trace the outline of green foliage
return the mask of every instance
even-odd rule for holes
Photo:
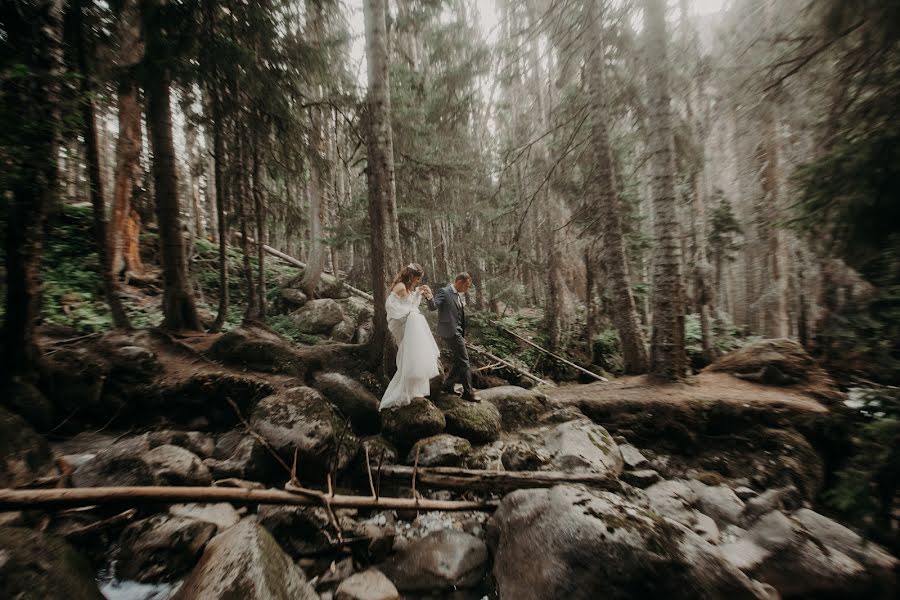
[[[894,501],[900,488],[900,388],[885,388],[863,390],[861,412],[865,423],[858,431],[855,451],[838,473],[836,485],[825,494],[826,503],[847,518],[862,526],[876,539],[887,542],[884,536],[890,532]]]
[[[594,362],[608,372],[616,374],[620,374],[624,372],[624,363],[622,354],[620,337],[616,329],[610,327],[602,330],[593,336],[592,343],[592,352]]]
[[[315,345],[321,338],[319,336],[302,333],[297,330],[289,315],[275,315],[267,318],[267,324],[272,330],[286,338],[296,343],[308,345]]]

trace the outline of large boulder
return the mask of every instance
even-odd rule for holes
[[[226,364],[238,366],[251,370],[274,373],[281,373],[301,377],[305,376],[307,365],[302,356],[283,338],[265,329],[253,327],[247,327],[233,330],[222,335],[209,349],[209,356]]]
[[[515,386],[500,386],[479,391],[482,402],[489,402],[495,405],[500,413],[504,430],[514,430],[536,424],[540,417],[549,410],[547,396],[538,390],[530,390]]]
[[[53,464],[50,449],[46,439],[34,431],[21,417],[0,407],[0,487],[16,487],[28,484],[51,469]]]
[[[549,489],[518,490],[506,496],[489,524],[489,542],[494,550],[494,574],[500,597],[521,600],[564,598],[571,600],[650,598],[689,599],[753,599],[769,597],[765,588],[749,578],[718,555],[714,548],[686,529],[613,493],[570,486],[559,486]]]
[[[687,482],[680,480],[665,480],[650,486],[645,491],[649,505],[656,513],[673,520],[686,527],[710,543],[718,543],[720,532],[717,524],[711,517],[695,508],[699,501],[697,493]]]
[[[736,541],[721,546],[721,554],[730,562],[752,577],[770,584],[780,592],[783,597],[824,598],[896,598],[898,593],[896,577],[897,560],[873,544],[868,543],[851,531],[825,517],[807,509],[802,509],[789,516],[775,510],[762,517]]]
[[[188,503],[184,504],[176,504],[169,507],[169,514],[178,517],[208,523],[214,525],[217,531],[222,531],[236,524],[240,521],[240,516],[236,509],[229,503],[219,503],[207,504]]]
[[[447,423],[442,412],[431,402],[424,398],[414,398],[410,404],[388,409],[382,411],[382,421],[383,435],[403,449],[408,448],[418,440],[443,432]]]
[[[196,431],[159,430],[148,434],[148,441],[151,447],[155,447],[165,445],[171,445],[180,447],[186,449],[202,458],[207,458],[213,456],[215,449],[215,443],[212,437],[208,434]]]
[[[443,466],[462,467],[466,466],[468,456],[472,453],[472,447],[468,440],[448,434],[439,434],[418,441],[411,450],[407,458],[407,464],[414,464],[418,457],[418,465],[425,467],[434,467]]]
[[[41,362],[41,389],[52,402],[58,414],[73,415],[80,420],[89,420],[99,417],[108,418],[110,410],[103,393],[105,384],[110,374],[110,367],[107,361],[86,348],[64,348],[46,355]]]
[[[159,446],[151,449],[147,435],[122,440],[103,450],[75,470],[72,475],[74,486],[85,487],[162,485],[209,485],[211,481],[210,473],[198,457],[184,448],[168,445]]]
[[[334,596],[335,600],[400,600],[399,592],[392,582],[382,573],[373,567],[365,571],[352,575],[343,581],[336,590]]]
[[[48,430],[57,425],[55,421],[55,412],[53,404],[33,383],[21,379],[9,383],[6,387],[0,390],[0,410],[6,409],[21,417],[31,426],[44,430]]]
[[[443,529],[413,541],[379,567],[401,592],[430,592],[474,587],[480,583],[486,572],[488,560],[488,551],[485,543],[475,536],[452,529]]]
[[[561,423],[552,427],[543,434],[543,446],[550,456],[549,468],[569,472],[586,472],[604,473],[615,477],[622,472],[624,464],[622,456],[616,443],[605,429],[587,419]]]
[[[172,600],[227,600],[240,598],[250,600],[319,600],[319,597],[302,572],[281,549],[271,535],[252,518],[248,518],[217,536],[208,544],[199,562]]]
[[[291,314],[291,320],[300,332],[310,334],[325,334],[330,332],[334,326],[343,321],[344,316],[340,306],[335,300],[328,298],[323,298],[309,301],[301,308]]]
[[[94,573],[86,559],[61,538],[18,527],[0,527],[0,598],[16,599],[67,600],[104,600],[94,578]]]
[[[318,507],[306,507],[267,505],[261,505],[258,511],[259,522],[274,538],[285,552],[295,558],[312,555],[325,551],[333,545],[333,540],[327,532],[333,528],[327,509]],[[356,524],[348,517],[338,517],[343,531],[350,532],[355,530]]]
[[[231,432],[225,435],[235,440],[235,445],[229,447],[217,445],[215,454],[213,458],[204,459],[203,463],[209,470],[215,480],[232,478],[267,481],[275,475],[283,476],[284,472],[261,442],[254,437],[241,432]]]
[[[343,320],[332,328],[330,335],[331,339],[338,342],[347,343],[351,343],[356,332],[357,326],[352,319],[345,316]]]
[[[167,581],[176,579],[191,569],[196,563],[204,547],[217,531],[216,525],[208,522],[182,517],[166,515],[157,515],[131,524],[123,532],[116,565],[117,578],[146,582]]]
[[[302,386],[288,389],[267,397],[260,401],[253,413],[251,425],[287,463],[291,465],[296,449],[301,469],[311,467],[315,470],[329,469],[335,459],[337,470],[345,469],[359,450],[359,442],[330,403],[315,389]]]
[[[480,444],[496,441],[499,437],[502,426],[500,412],[493,403],[483,401],[475,403],[466,401],[456,395],[442,394],[435,401],[435,405],[442,410],[445,418],[447,432],[466,439],[473,443]]]
[[[378,411],[379,399],[359,382],[345,375],[338,373],[317,373],[315,377],[315,385],[318,390],[341,411],[341,413],[350,419],[356,432],[363,434],[375,433],[379,431],[381,426],[381,419]]]

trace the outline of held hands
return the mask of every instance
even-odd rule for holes
[[[426,285],[422,285],[418,287],[417,286],[416,291],[420,292],[426,300],[432,300],[433,294],[429,286]]]

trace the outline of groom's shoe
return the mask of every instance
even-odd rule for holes
[[[481,397],[471,390],[463,392],[461,398],[467,401],[474,402],[479,402],[481,399]]]

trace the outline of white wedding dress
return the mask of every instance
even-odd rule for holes
[[[424,397],[430,393],[430,380],[439,374],[439,350],[426,319],[419,310],[421,295],[418,291],[401,298],[391,291],[385,303],[389,330],[397,342],[398,350],[396,359],[397,370],[385,392],[378,410],[407,405],[416,397]]]

